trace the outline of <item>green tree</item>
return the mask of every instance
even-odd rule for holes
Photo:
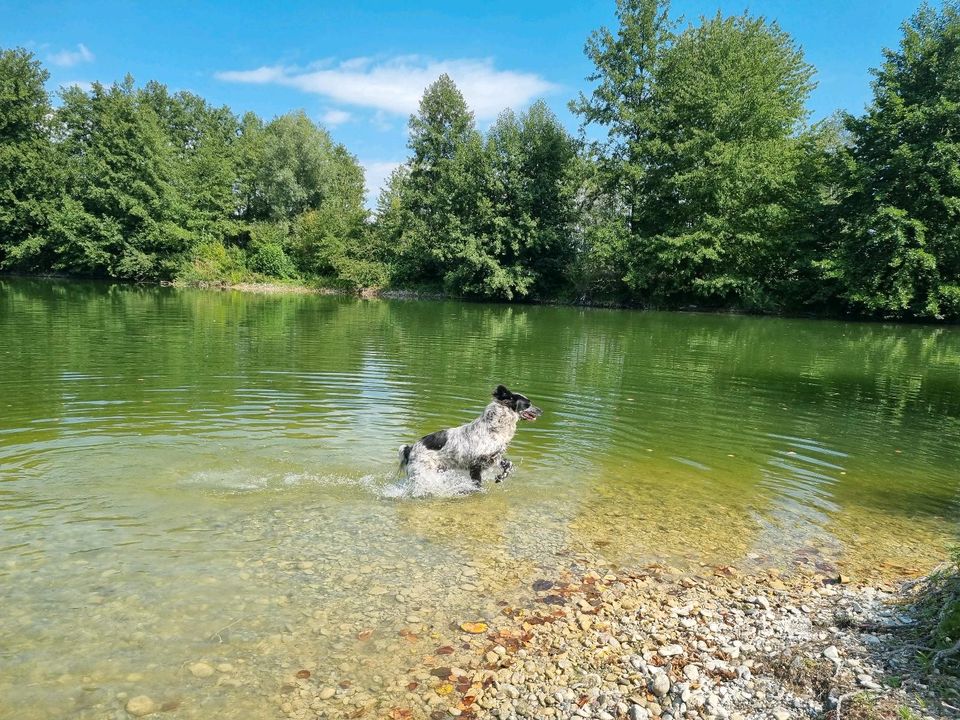
[[[333,148],[324,183],[325,191],[318,207],[302,214],[296,221],[292,241],[297,262],[307,273],[318,277],[336,280],[355,288],[386,285],[387,269],[384,260],[373,245],[374,237],[366,222],[368,214],[364,206],[364,173],[357,161],[343,146],[338,145]]]
[[[261,147],[254,145],[253,160],[256,164],[255,185],[248,212],[249,219],[291,221],[303,212],[319,209],[327,196],[334,192],[334,180],[337,174],[336,165],[342,158],[336,154],[337,148],[327,131],[313,123],[301,110],[277,117],[263,128],[262,138],[256,138]]]
[[[52,223],[51,238],[58,254],[54,269],[78,273],[136,279],[172,277],[191,245],[191,234],[184,228],[187,211],[175,188],[173,151],[156,112],[135,89],[130,77],[108,88],[96,82],[88,93],[76,87],[65,89],[57,116],[59,157],[65,168],[67,199]]]
[[[658,70],[653,104],[658,118],[647,157],[639,235],[634,233],[629,282],[640,296],[667,303],[688,302],[767,308],[775,302],[768,283],[789,261],[794,223],[789,207],[804,159],[804,147],[798,137],[806,117],[805,102],[812,88],[813,68],[804,61],[801,49],[774,23],[746,16],[725,18],[717,14],[677,36]]]
[[[543,101],[539,101],[518,118],[512,111],[505,111],[490,130],[487,139],[487,181],[485,191],[491,202],[487,215],[491,222],[482,230],[484,255],[490,260],[485,265],[493,272],[474,280],[474,293],[510,298],[531,293],[542,295],[555,294],[565,285],[569,265],[573,257],[574,189],[570,181],[571,167],[576,157],[575,143]]]
[[[235,236],[239,229],[233,220],[236,204],[236,186],[239,174],[237,145],[240,128],[238,119],[226,106],[215,108],[195,94],[183,91],[171,95],[165,85],[151,81],[140,91],[141,101],[150,106],[156,114],[172,152],[172,182],[188,207],[184,226],[204,241]]]
[[[855,139],[845,158],[850,190],[842,205],[843,233],[827,268],[842,285],[844,296],[855,309],[888,317],[960,318],[960,3],[949,0],[938,10],[926,4],[904,25],[899,50],[884,50],[885,62],[874,73],[873,102],[862,118],[847,117],[847,127]]]
[[[477,242],[470,234],[477,221],[477,165],[482,153],[482,145],[473,118],[462,95],[450,77],[444,74],[424,91],[417,114],[410,117],[409,147],[412,153],[409,163],[409,174],[406,179],[404,236],[396,239],[403,252],[395,268],[401,281],[417,283],[437,283],[458,266],[468,248]],[[451,278],[446,280],[448,288],[455,291],[460,289],[451,285]]]
[[[581,117],[583,126],[597,125],[606,129],[606,138],[588,143],[587,154],[596,165],[591,184],[593,193],[588,200],[597,203],[598,209],[594,219],[626,227],[598,229],[591,237],[600,242],[622,237],[625,232],[633,237],[640,234],[641,209],[646,201],[644,186],[651,151],[650,144],[660,121],[654,103],[658,75],[666,52],[674,38],[674,22],[669,19],[669,0],[616,0],[617,34],[604,26],[593,32],[586,43],[585,52],[596,68],[587,79],[597,84],[589,95],[582,93],[570,105],[570,109]],[[621,208],[617,213],[603,212],[610,207]],[[604,253],[604,248],[596,248],[592,253]]]
[[[47,236],[48,219],[61,192],[61,177],[53,158],[49,122],[51,111],[49,100],[44,84],[49,76],[30,52],[22,49],[0,50],[0,269],[14,269],[30,271],[45,271],[50,269],[54,260]]]

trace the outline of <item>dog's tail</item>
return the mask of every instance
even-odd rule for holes
[[[412,449],[412,445],[407,444],[400,446],[398,452],[400,463],[400,468],[401,470],[405,468],[409,460],[410,453]]]

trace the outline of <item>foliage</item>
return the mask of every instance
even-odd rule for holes
[[[614,224],[625,222],[631,236],[641,232],[637,224],[645,197],[643,190],[652,135],[659,121],[654,103],[657,81],[666,52],[673,42],[675,24],[669,17],[669,0],[616,0],[616,16],[619,22],[616,34],[604,26],[593,32],[586,43],[585,52],[596,68],[587,80],[598,83],[589,96],[582,93],[570,105],[571,110],[582,117],[584,125],[601,125],[608,132],[605,140],[588,143],[589,158],[597,165],[594,182],[606,197],[604,206],[619,208],[614,217],[604,217]],[[618,237],[622,234],[616,228],[600,230],[600,235]]]
[[[60,189],[61,178],[54,160],[49,127],[50,104],[44,85],[49,76],[32,54],[22,49],[0,50],[0,269],[14,269],[28,271],[42,271],[48,268],[52,260],[47,234],[47,223]]]
[[[600,208],[599,225],[586,229],[591,260],[610,256],[604,242],[624,252],[625,281],[637,300],[672,305],[690,302],[767,309],[776,308],[777,295],[769,283],[792,270],[803,204],[795,208],[795,199],[807,190],[798,184],[808,155],[800,134],[813,71],[791,39],[774,24],[747,16],[710,18],[677,34],[667,14],[667,4],[654,0],[620,1],[617,8],[621,26],[617,36],[604,29],[593,35],[586,50],[598,69],[591,78],[600,82],[590,98],[583,96],[572,107],[587,122],[607,126],[608,140],[590,147],[599,164],[594,187],[594,207]]]
[[[249,229],[250,236],[249,247],[248,268],[254,272],[270,277],[282,279],[290,278],[296,274],[296,268],[284,249],[284,245],[287,235],[287,229],[284,223],[271,223],[263,222],[252,224]]]
[[[232,284],[242,282],[250,278],[244,251],[236,246],[225,246],[220,240],[204,240],[192,249],[190,257],[184,259],[177,273],[177,279],[181,282],[189,284],[226,282]]]
[[[197,281],[244,277],[247,272],[282,278],[328,271],[330,267],[308,247],[299,246],[289,234],[300,216],[313,213],[327,243],[361,248],[366,232],[362,171],[355,158],[301,112],[279,117],[266,124],[251,113],[239,119],[227,107],[214,107],[190,92],[170,93],[164,85],[153,81],[138,89],[130,77],[109,87],[96,82],[89,91],[73,86],[62,91],[60,107],[52,108],[43,86],[48,76],[28,51],[13,50],[0,53],[0,268],[148,280],[192,277]],[[372,273],[353,268],[352,275],[366,278]]]
[[[849,191],[843,203],[841,238],[828,266],[843,288],[843,295],[856,309],[889,317],[960,318],[960,3],[948,0],[939,11],[926,4],[904,25],[899,50],[884,50],[885,63],[874,72],[874,99],[863,118],[847,117],[846,126],[855,139],[844,160]]]
[[[62,105],[56,115],[58,155],[66,174],[66,194],[70,200],[53,220],[50,234],[57,256],[52,269],[140,280],[171,277],[190,244],[191,237],[184,223],[186,209],[173,179],[174,156],[159,117],[129,78],[108,88],[96,82],[88,94],[74,85],[62,92]]]
[[[474,126],[472,114],[452,80],[445,74],[425,92],[418,113],[409,120],[411,157],[405,167],[393,174],[380,198],[375,237],[380,248],[394,247],[386,253],[396,281],[412,284],[428,284],[439,280],[447,291],[472,296],[510,299],[535,292],[548,294],[563,282],[567,265],[572,258],[572,189],[567,180],[568,167],[575,161],[575,144],[542,101],[520,116],[506,110],[484,139]]]

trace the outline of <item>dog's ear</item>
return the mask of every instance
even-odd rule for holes
[[[493,398],[501,402],[507,401],[512,399],[513,395],[504,385],[499,384],[492,394]]]

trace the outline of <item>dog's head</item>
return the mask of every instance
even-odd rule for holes
[[[495,401],[519,414],[520,418],[524,420],[533,421],[542,414],[542,410],[532,404],[532,402],[524,395],[512,392],[503,385],[498,385],[492,394]]]

